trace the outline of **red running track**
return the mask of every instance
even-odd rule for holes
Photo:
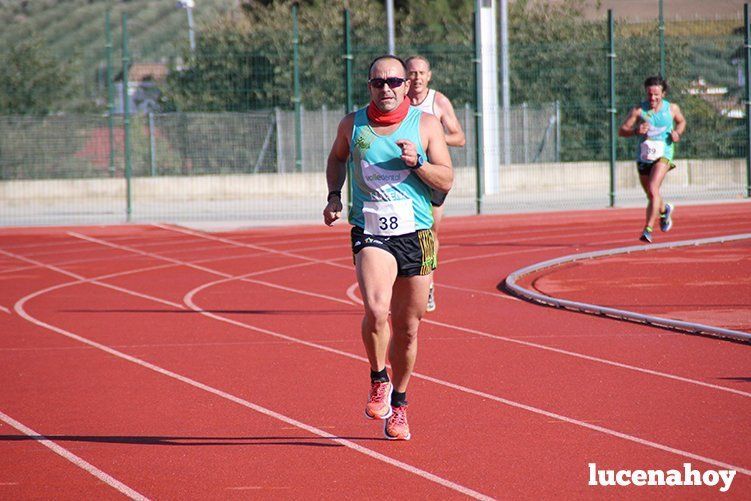
[[[736,241],[708,243],[690,247],[665,248],[625,255],[618,255],[566,264],[525,277],[523,283],[548,296],[580,302],[592,301],[600,306],[693,323],[707,324],[718,327],[751,333],[751,237]]]
[[[751,346],[540,306],[515,299],[496,289],[507,274],[522,267],[564,255],[635,245],[643,210],[619,210],[450,218],[443,223],[436,312],[427,315],[421,328],[417,370],[409,389],[412,441],[395,443],[383,439],[380,427],[362,417],[368,369],[359,337],[360,309],[345,227],[270,228],[211,234],[169,226],[142,226],[0,229],[0,493],[1,499],[162,498],[540,498],[749,498],[751,494]],[[747,329],[749,305],[749,246],[739,243],[616,257],[546,271],[535,284],[547,294],[694,320]],[[715,486],[589,486],[589,463],[613,470],[678,469],[688,462],[698,471],[732,469],[737,472],[727,494]],[[751,232],[751,204],[679,206],[673,231],[657,237],[662,241],[695,239]]]

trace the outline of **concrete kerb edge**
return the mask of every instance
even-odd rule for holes
[[[601,257],[666,248],[672,248],[729,242],[751,238],[751,233],[701,239],[633,246],[569,255],[524,267],[509,274],[504,281],[504,289],[516,297],[543,305],[575,311],[583,313],[614,318],[687,333],[714,337],[751,344],[751,334],[713,326],[641,314],[634,312],[557,298],[536,292],[520,286],[516,283],[519,279],[534,272],[568,263]]]

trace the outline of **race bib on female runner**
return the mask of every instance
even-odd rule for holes
[[[390,236],[401,235],[415,232],[415,216],[412,201],[408,199],[403,200],[368,202],[364,202],[362,210],[365,222],[364,234],[383,236]]]
[[[658,160],[665,155],[665,141],[650,140],[648,139],[641,143],[640,148],[640,160],[643,162],[653,162]]]

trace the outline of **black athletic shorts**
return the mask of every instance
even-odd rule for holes
[[[396,236],[388,236],[366,235],[363,229],[357,226],[353,226],[351,232],[351,238],[353,257],[361,250],[366,247],[377,247],[385,250],[395,257],[397,264],[397,275],[402,276],[429,275],[437,266],[433,234],[430,229],[419,230],[415,232]]]
[[[640,175],[650,175],[652,169],[655,164],[661,161],[667,162],[669,167],[668,171],[673,170],[676,166],[673,162],[662,156],[661,158],[653,162],[645,162],[637,161],[637,170]]]
[[[448,193],[433,189],[431,189],[431,204],[435,207],[439,207],[443,205],[448,194]]]

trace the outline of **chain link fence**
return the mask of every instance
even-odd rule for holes
[[[150,51],[137,38],[130,42],[134,55],[128,73],[129,126],[125,132],[123,92],[108,100],[105,57],[92,64],[90,85],[81,90],[106,112],[97,113],[68,112],[40,117],[16,115],[0,116],[0,224],[139,221],[244,220],[260,223],[318,220],[324,199],[326,158],[345,110],[348,85],[354,109],[368,104],[366,84],[368,63],[384,51],[354,20],[349,49],[306,31],[285,46],[249,49],[241,43],[221,45],[222,52],[200,48],[217,34],[197,32],[198,50],[158,64],[138,59]],[[457,180],[447,203],[447,214],[474,214],[479,196],[486,212],[608,206],[611,177],[608,57],[609,28],[605,20],[582,20],[568,31],[538,30],[510,41],[510,110],[494,110],[509,115],[510,131],[498,131],[496,147],[507,153],[511,162],[498,165],[502,185],[498,193],[478,194],[475,116],[475,60],[471,36],[462,44],[415,45],[413,37],[398,45],[399,56],[420,54],[432,62],[433,86],[451,98],[467,138],[467,146],[451,149]],[[676,149],[677,169],[666,178],[663,193],[671,199],[688,200],[746,197],[748,140],[746,132],[744,22],[741,10],[733,18],[709,20],[666,19],[663,32],[656,20],[637,22],[615,18],[615,103],[617,126],[643,98],[643,79],[664,69],[671,86],[667,99],[680,104],[689,127]],[[634,165],[636,141],[618,138],[613,172],[616,204],[636,204],[644,200]],[[116,85],[123,87],[123,71],[110,67]],[[113,61],[125,54],[113,37]],[[147,19],[138,19],[134,31],[145,34]],[[344,70],[348,56],[352,69],[350,82]]]

